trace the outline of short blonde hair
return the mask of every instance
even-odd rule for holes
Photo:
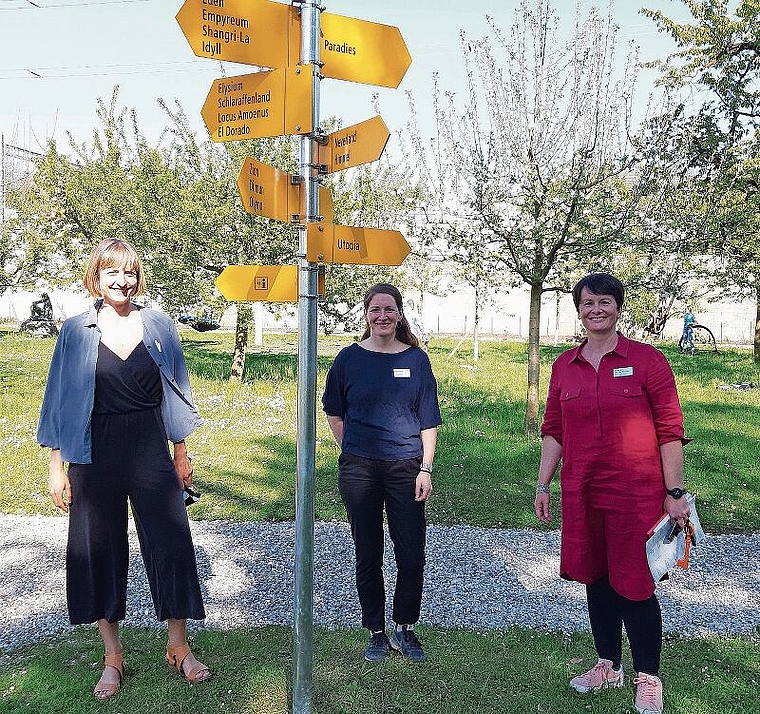
[[[84,285],[91,295],[95,297],[101,297],[99,286],[99,274],[102,269],[113,267],[121,267],[137,272],[137,284],[134,296],[139,296],[145,292],[146,286],[142,262],[134,247],[124,240],[111,238],[101,241],[96,247],[88,260],[83,279]]]

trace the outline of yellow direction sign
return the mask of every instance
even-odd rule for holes
[[[298,267],[293,265],[277,266],[233,265],[225,268],[215,281],[217,287],[224,297],[229,301],[274,302],[297,302],[299,297],[298,282]],[[325,292],[324,274],[320,273],[318,279],[318,291],[322,296]]]
[[[277,68],[295,67],[300,62],[301,19],[296,6],[267,0],[186,0],[175,17],[196,56],[253,65]],[[323,12],[320,17],[320,58],[324,65],[321,70],[325,77],[396,88],[412,62],[399,28],[349,17]]]
[[[391,230],[310,223],[307,226],[307,259],[311,262],[399,266],[410,252],[410,247],[400,232]]]
[[[237,182],[245,210],[250,213],[277,220],[287,222],[300,219],[301,210],[299,184],[291,182],[291,175],[267,164],[255,160],[251,158],[247,158],[242,165]]]
[[[327,136],[327,143],[318,147],[318,162],[325,167],[328,173],[371,162],[379,159],[390,137],[390,133],[382,118],[379,115],[360,123],[332,133]]]
[[[312,130],[312,74],[310,69],[297,67],[288,69],[278,69],[233,77],[221,78],[214,81],[202,108],[201,113],[212,139],[219,142],[297,134],[309,134]]]
[[[325,77],[394,88],[398,86],[411,63],[411,58],[399,28],[324,12],[321,15],[320,59],[324,64],[320,71]]]
[[[296,222],[304,219],[304,209],[301,194],[301,178],[296,179],[288,173],[248,157],[242,165],[237,182],[244,209],[248,212],[264,217],[286,222]],[[328,188],[319,185],[319,199],[320,211],[324,220],[330,223],[335,219],[331,194]]]
[[[321,186],[319,188],[319,211],[322,217],[324,223],[333,224],[334,220],[334,209],[331,192],[327,187]]]
[[[300,20],[295,7],[267,0],[186,0],[175,17],[196,56],[246,64],[279,68],[297,65],[300,48]],[[295,48],[288,47],[291,36],[296,42]],[[295,53],[295,59],[288,56]]]

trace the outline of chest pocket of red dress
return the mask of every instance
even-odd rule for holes
[[[579,398],[581,393],[581,388],[577,387],[563,390],[560,394],[560,401],[564,403]]]
[[[583,417],[590,407],[584,401],[581,397],[583,390],[579,387],[570,387],[562,390],[559,395],[561,411],[564,419],[576,417]]]
[[[614,384],[610,389],[611,394],[621,397],[641,397],[644,392],[640,383],[630,382],[628,383]]]

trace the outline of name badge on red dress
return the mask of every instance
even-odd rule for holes
[[[633,376],[634,371],[632,366],[625,367],[613,368],[613,377],[618,377]]]

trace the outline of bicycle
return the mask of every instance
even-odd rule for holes
[[[691,340],[685,329],[679,341],[679,350],[682,352],[688,352],[692,354],[696,352],[718,352],[716,341],[712,331],[704,325],[693,323],[691,326]]]

